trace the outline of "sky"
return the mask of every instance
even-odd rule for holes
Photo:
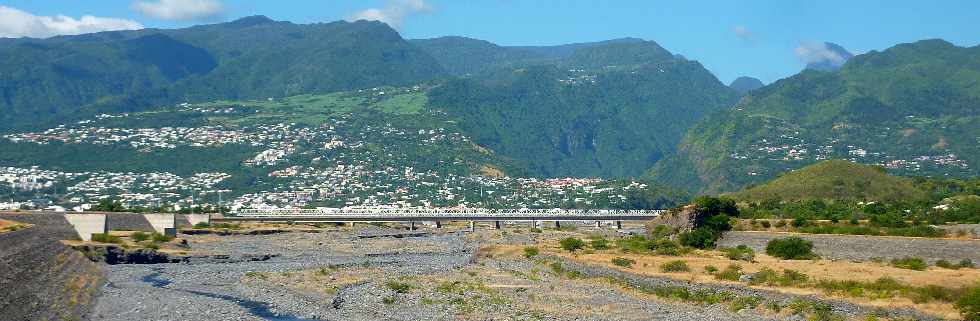
[[[725,83],[743,75],[755,77],[769,83],[798,73],[808,61],[833,56],[823,50],[822,42],[834,42],[856,54],[885,49],[896,44],[940,37],[962,47],[980,45],[980,1],[843,0],[799,1],[794,0],[688,1],[634,0],[575,1],[527,0],[278,0],[0,0],[0,37],[45,37],[110,30],[148,28],[173,28],[226,21],[249,15],[265,15],[276,20],[310,23],[360,19],[379,20],[389,24],[409,39],[456,35],[481,39],[504,45],[548,45],[632,37],[655,41],[672,52],[700,62]]]

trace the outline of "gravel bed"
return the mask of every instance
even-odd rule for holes
[[[792,234],[763,232],[727,232],[719,242],[719,247],[733,247],[739,245],[746,245],[758,252],[764,252],[767,242],[772,239],[796,236],[806,239],[814,243],[814,252],[825,258],[842,260],[867,261],[873,258],[891,259],[909,256],[922,258],[931,263],[941,259],[953,262],[957,262],[963,259],[969,259],[975,262],[980,262],[980,240],[939,239],[895,237],[856,236],[844,235]]]

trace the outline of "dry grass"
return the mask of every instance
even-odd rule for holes
[[[946,287],[968,286],[980,282],[980,269],[967,269],[951,270],[932,267],[925,271],[916,271],[891,267],[884,264],[821,260],[803,261],[779,260],[763,254],[758,254],[755,262],[733,261],[723,257],[722,253],[715,251],[696,251],[682,257],[645,254],[625,254],[612,250],[573,254],[561,250],[554,238],[538,244],[542,254],[549,254],[588,264],[601,266],[637,274],[668,278],[700,283],[719,284],[737,284],[748,286],[742,283],[718,280],[712,274],[705,272],[705,267],[710,265],[722,269],[731,264],[736,263],[740,265],[745,273],[754,273],[765,267],[779,271],[786,269],[794,270],[807,274],[811,279],[830,280],[846,280],[872,282],[882,277],[890,277],[906,285],[919,287],[932,285]],[[890,308],[914,308],[922,312],[946,318],[958,318],[959,314],[950,303],[940,302],[915,303],[910,299],[898,296],[886,299],[876,299],[834,296],[835,299],[841,299],[866,306]],[[822,290],[814,288],[750,286],[754,288],[767,289],[790,294],[828,296]],[[679,259],[685,260],[691,268],[691,272],[675,273],[662,273],[659,267],[664,263]],[[513,245],[503,245],[492,248],[493,256],[521,257],[523,246]],[[628,258],[637,261],[630,267],[623,267],[612,264],[611,260],[618,257]]]
[[[0,234],[24,229],[32,227],[34,225],[29,224],[12,221],[8,220],[0,219]]]

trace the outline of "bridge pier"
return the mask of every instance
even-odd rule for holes
[[[469,231],[471,232],[475,232],[475,221],[469,221]]]
[[[561,228],[561,224],[560,221],[556,221],[558,220],[554,221],[554,223],[555,229],[559,229]]]
[[[615,224],[615,228],[618,229],[622,229],[622,221],[616,221]]]
[[[601,221],[595,221],[595,228],[601,228],[602,221],[601,223]]]
[[[415,223],[415,221],[411,221],[409,225],[409,230],[413,231],[416,230]]]
[[[349,227],[354,228],[356,223],[357,222],[350,221],[352,222],[347,223],[349,224]]]
[[[501,229],[501,225],[500,221],[494,221],[494,229],[498,229],[497,230]]]
[[[442,228],[442,224],[441,221],[435,221],[435,228]]]

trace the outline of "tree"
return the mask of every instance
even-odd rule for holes
[[[804,260],[813,258],[815,255],[812,253],[813,243],[798,237],[789,237],[782,239],[774,239],[769,241],[766,248],[766,253],[771,256],[789,260]]]

